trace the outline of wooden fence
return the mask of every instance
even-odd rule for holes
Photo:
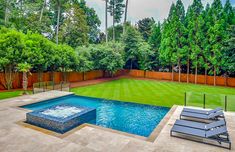
[[[168,72],[157,72],[138,70],[119,70],[118,72],[114,74],[115,77],[124,75],[132,77],[146,78],[160,80],[164,80],[171,81],[172,79],[172,73]],[[74,72],[70,72],[66,74],[67,80],[67,81],[72,83],[81,81],[90,80],[107,77],[109,76],[109,74],[101,70],[95,70],[97,71],[92,71],[84,73]],[[42,74],[42,81],[52,81],[53,77],[53,73],[54,75],[54,81],[55,83],[59,83],[64,80],[63,79],[63,73],[59,72],[47,72]],[[219,76],[217,76],[216,79],[216,85],[220,86],[224,86],[235,87],[235,78],[227,78]],[[198,75],[197,78],[197,82],[198,84],[202,84],[213,85],[214,83],[214,78],[215,77],[211,76]],[[14,75],[13,88],[14,89],[22,88],[22,73],[15,73]],[[39,79],[37,78],[39,77],[38,73],[31,73],[33,74],[28,76],[28,87],[32,87],[33,83],[37,83]],[[4,73],[0,73],[0,90],[4,90],[5,89],[2,84],[4,83],[5,79]],[[195,75],[191,74],[189,76],[189,82],[191,83],[195,83]],[[187,82],[187,75],[185,74],[181,74],[181,82]],[[179,76],[177,72],[173,74],[173,79],[174,81],[178,81]]]
[[[72,72],[66,73],[67,81],[70,82],[77,82],[87,80],[91,80],[101,78],[105,77],[104,76],[104,72],[100,70],[96,70],[98,71],[93,71],[82,73],[76,72]],[[53,74],[54,76],[54,82],[57,83],[61,83],[59,82],[63,81],[63,73],[59,72],[47,72],[42,74],[42,81],[52,81],[53,79]],[[13,82],[13,89],[23,88],[22,87],[22,73],[16,73],[12,76],[14,77]],[[29,88],[33,86],[33,84],[39,82],[39,77],[38,73],[33,73],[30,75],[28,75],[28,86]],[[1,84],[5,83],[5,77],[4,73],[0,73],[0,90],[5,90],[4,86]]]
[[[127,72],[127,75],[132,77],[147,78],[161,80],[166,80],[171,81],[172,79],[172,73],[168,72],[156,72],[137,70],[131,70]],[[220,86],[224,86],[235,87],[235,78],[228,78],[220,76],[216,76],[216,85]],[[197,84],[201,84],[214,85],[214,77],[212,76],[198,75],[197,78]],[[180,74],[181,82],[187,82],[187,74]],[[189,76],[189,83],[195,83],[195,75],[191,74]],[[174,81],[178,81],[179,79],[179,75],[178,73],[174,73],[173,75],[173,79]]]

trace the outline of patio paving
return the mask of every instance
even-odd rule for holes
[[[29,111],[16,107],[21,105],[36,102],[47,99],[72,94],[67,92],[53,91],[32,95],[24,96],[3,100],[0,101],[0,152],[49,152],[72,152],[76,151],[83,152],[136,152],[157,152],[161,151],[170,152],[181,152],[188,151],[186,152],[198,151],[202,152],[206,151],[211,152],[234,151],[235,139],[235,113],[225,112],[228,128],[232,143],[232,150],[228,150],[212,146],[194,142],[172,137],[170,137],[170,130],[176,119],[178,120],[182,107],[178,106],[157,137],[154,142],[150,142],[140,139],[128,136],[96,127],[86,126],[74,132],[63,138],[59,138],[33,129],[22,126],[16,123],[17,122],[25,119],[25,114]]]

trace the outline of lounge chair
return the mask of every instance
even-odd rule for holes
[[[221,120],[212,122],[208,124],[206,123],[201,123],[192,121],[182,120],[176,120],[175,125],[187,127],[198,129],[205,130],[209,130],[213,128],[221,127],[222,126],[226,126],[226,124],[225,120]]]
[[[209,120],[218,120],[218,118],[224,118],[224,113],[221,111],[214,113],[212,113],[208,115],[196,113],[186,112],[183,111],[180,116],[180,119],[182,119],[182,117],[194,118],[198,119]]]
[[[187,139],[193,141],[200,142],[206,144],[213,145],[229,149],[231,149],[231,144],[228,133],[226,126],[215,128],[214,128],[210,130],[204,130],[187,127],[184,126],[174,125],[171,130],[170,134],[171,136],[180,138]],[[218,144],[206,143],[205,140],[197,140],[192,138],[193,137],[194,137],[211,140],[211,141],[215,141],[219,143],[219,146]],[[176,133],[186,135],[190,137],[192,137],[189,139],[188,138],[181,136],[173,135],[173,133]],[[221,144],[223,143],[228,144],[228,147]]]
[[[209,115],[209,114],[218,112],[224,110],[222,108],[218,108],[211,110],[203,110],[197,109],[185,108],[184,107],[183,112],[187,112],[196,113]]]

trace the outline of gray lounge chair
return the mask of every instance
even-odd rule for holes
[[[184,126],[174,125],[171,130],[170,134],[171,136],[181,138],[190,140],[203,143],[206,144],[213,145],[229,149],[231,149],[231,144],[228,133],[226,126],[215,128],[214,128],[210,130],[204,130],[187,127]],[[219,146],[218,144],[206,143],[205,140],[198,140],[191,138],[189,139],[185,137],[181,136],[174,135],[173,133],[181,134],[186,135],[190,137],[194,137],[211,140],[211,141],[215,141],[219,143]],[[221,144],[224,143],[229,145],[227,146],[225,146]]]
[[[208,114],[215,113],[220,111],[224,111],[223,110],[222,108],[218,108],[211,110],[203,110],[197,109],[185,108],[184,107],[183,112],[187,112],[196,113],[210,115]]]
[[[212,122],[208,124],[206,123],[201,123],[192,121],[182,120],[176,120],[175,125],[188,127],[198,129],[205,130],[209,130],[213,128],[222,127],[220,126],[225,126],[226,124],[225,120],[221,120]]]
[[[209,114],[209,115],[202,114],[196,113],[186,112],[182,112],[180,116],[180,119],[182,119],[182,117],[194,118],[198,119],[209,120],[218,120],[218,118],[224,118],[224,113],[221,111],[218,112]]]

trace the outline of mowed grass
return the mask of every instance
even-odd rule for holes
[[[4,99],[11,98],[15,97],[20,96],[23,94],[23,91],[10,91],[8,92],[0,92],[0,100]]]
[[[228,103],[228,110],[235,111],[235,89],[233,88],[219,87],[200,85],[181,83],[150,80],[123,79],[119,79],[121,80],[117,80],[100,84],[83,87],[77,88],[73,88],[71,91],[78,95],[92,97],[109,99],[122,101],[139,103],[146,104],[161,106],[170,107],[174,105],[184,105],[184,100],[185,92],[187,92],[187,105],[194,106],[198,106],[202,107],[203,105],[204,94],[206,94],[206,108],[222,107],[224,108],[225,95],[227,95]]]
[[[8,91],[0,92],[0,100],[11,98],[16,97],[23,95],[23,91],[19,90],[15,91]],[[27,91],[27,94],[32,94],[32,91]]]

